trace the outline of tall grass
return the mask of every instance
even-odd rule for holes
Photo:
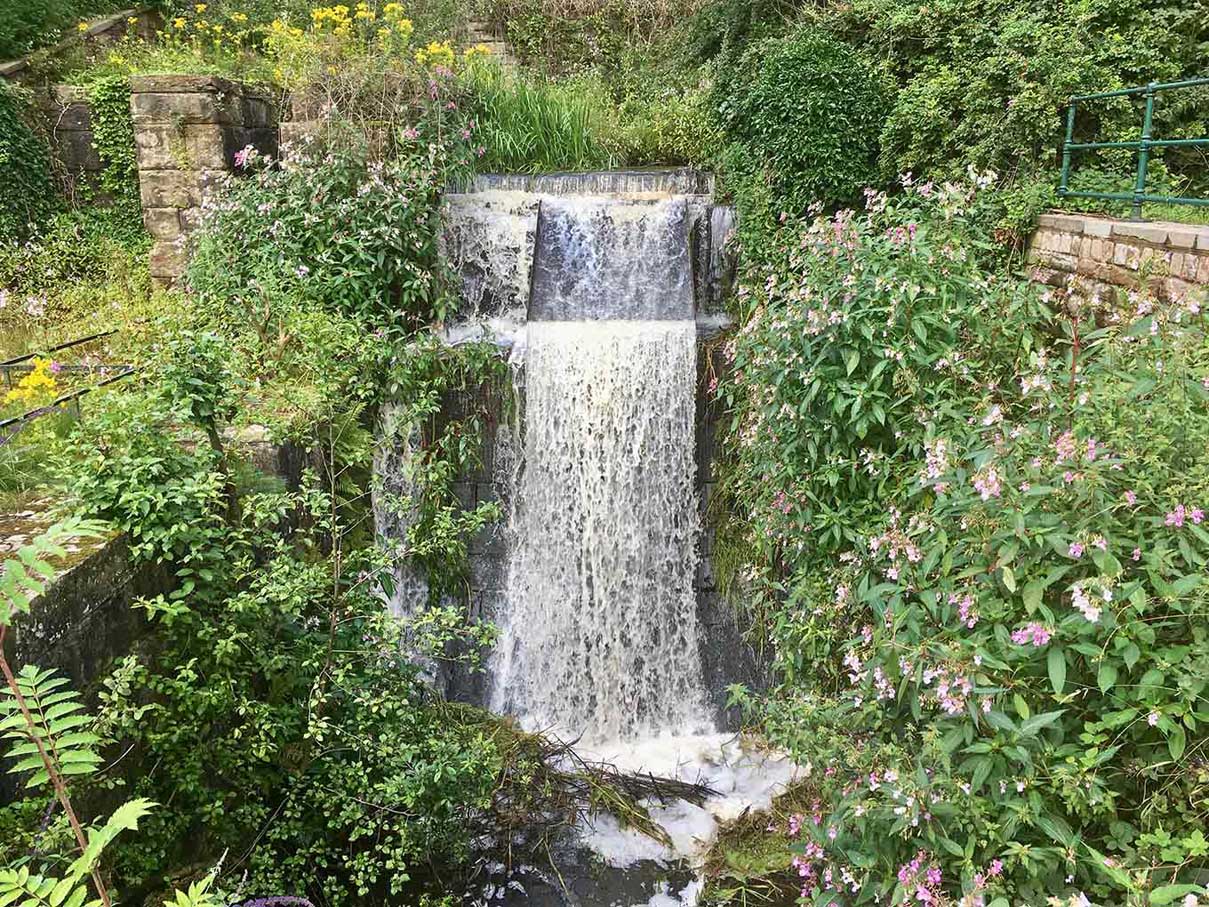
[[[607,139],[616,124],[614,107],[600,85],[584,79],[557,83],[528,78],[509,68],[487,63],[473,68],[466,77],[477,111],[476,137],[485,150],[480,163],[481,168],[489,171],[533,173],[566,170],[602,169],[617,166],[621,157]]]

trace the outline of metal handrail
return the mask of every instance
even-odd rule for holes
[[[92,391],[125,378],[135,373],[138,369],[129,365],[125,370],[86,387],[61,395],[51,402],[21,415],[0,420],[0,446],[6,443],[22,429],[24,425],[44,415],[51,413],[89,393]],[[4,430],[17,426],[13,431],[4,434]]]
[[[1155,96],[1164,91],[1209,85],[1209,76],[1164,83],[1153,82],[1139,87],[1071,97],[1068,105],[1060,184],[1057,192],[1061,198],[1084,198],[1114,201],[1128,201],[1132,203],[1132,218],[1141,219],[1142,205],[1147,202],[1158,202],[1199,206],[1209,206],[1209,199],[1147,194],[1145,190],[1151,148],[1209,146],[1209,138],[1175,139],[1155,139],[1152,134]],[[1077,103],[1111,98],[1142,96],[1145,102],[1140,140],[1108,142],[1074,142],[1073,137]],[[1134,190],[1130,193],[1110,192],[1073,191],[1068,188],[1073,150],[1129,149],[1138,151]]]

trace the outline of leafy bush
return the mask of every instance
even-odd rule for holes
[[[803,30],[788,38],[767,40],[748,49],[732,66],[719,71],[715,92],[720,121],[729,139],[740,146],[757,173],[764,173],[785,211],[800,211],[814,200],[829,202],[852,198],[872,179],[877,153],[877,140],[886,104],[876,71],[851,48],[814,30]]]
[[[437,204],[447,176],[442,160],[415,141],[409,153],[387,163],[372,162],[364,145],[341,146],[313,143],[286,156],[280,166],[258,166],[253,152],[245,160],[251,176],[228,179],[218,197],[207,206],[187,274],[188,283],[202,298],[253,308],[264,287],[275,287],[371,325],[401,327],[422,325],[445,315],[452,300],[447,279],[438,257],[439,222]]]
[[[778,655],[781,683],[762,711],[768,734],[814,764],[819,803],[792,822],[793,870],[805,896],[826,904],[843,889],[845,902],[1043,903],[1048,896],[1085,891],[1098,900],[1163,904],[1202,890],[1209,862],[1200,808],[1209,778],[1197,753],[1206,745],[1209,533],[1204,522],[1209,490],[1209,358],[1201,299],[1162,305],[1145,296],[1058,295],[981,269],[969,193],[924,184],[893,206],[873,192],[868,211],[784,227],[770,256],[743,280],[745,324],[730,348],[734,376],[725,391],[736,418],[730,490],[739,513],[751,514],[741,580],[764,609]]]
[[[0,60],[8,60],[20,56],[37,47],[58,41],[66,29],[74,26],[83,18],[121,8],[121,4],[113,0],[24,0],[16,3],[6,3],[0,11]]]
[[[50,175],[49,152],[45,141],[29,125],[25,100],[18,90],[0,82],[0,164],[6,176],[0,188],[0,243],[17,242],[24,239],[48,216],[56,205]]]

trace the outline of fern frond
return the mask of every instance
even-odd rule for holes
[[[94,734],[81,728],[92,723],[92,717],[85,711],[77,693],[65,687],[69,679],[27,664],[14,678],[29,713],[29,721],[23,714],[11,689],[0,689],[0,740],[14,741],[7,754],[17,762],[8,771],[13,774],[33,773],[25,783],[30,788],[50,781],[50,775],[43,760],[44,753],[58,773],[64,776],[90,774],[103,762],[95,748],[100,739]]]

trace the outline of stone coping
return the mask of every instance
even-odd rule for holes
[[[1043,229],[1104,239],[1124,240],[1134,244],[1142,243],[1175,250],[1195,250],[1201,252],[1209,252],[1209,225],[1154,221],[1128,221],[1096,215],[1050,212],[1039,216],[1037,224],[1039,230]]]
[[[199,93],[218,93],[244,95],[272,95],[271,89],[253,84],[233,81],[224,77],[209,75],[183,74],[156,74],[130,77],[131,91],[137,93],[174,94]]]

